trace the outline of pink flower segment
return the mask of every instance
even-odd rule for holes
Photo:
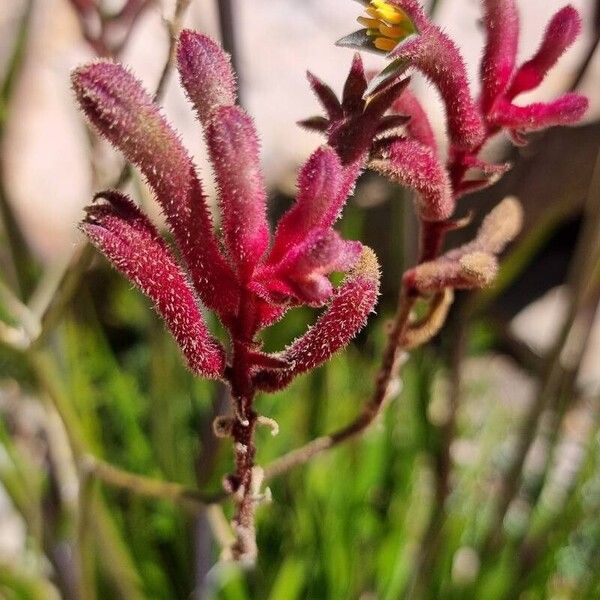
[[[338,44],[383,54],[392,62],[364,88],[363,97],[370,99],[364,111],[369,112],[372,91],[380,94],[398,84],[410,69],[420,71],[438,90],[445,106],[449,147],[446,163],[439,155],[427,116],[408,88],[393,101],[390,111],[410,118],[403,131],[378,140],[382,124],[393,115],[378,116],[380,130],[368,129],[356,116],[349,122],[342,105],[336,105],[322,83],[313,87],[327,111],[327,119],[312,118],[304,122],[305,126],[326,132],[334,148],[342,139],[346,147],[370,139],[368,166],[417,192],[417,207],[421,220],[429,222],[445,221],[452,215],[456,201],[463,195],[491,185],[507,170],[508,165],[488,165],[478,157],[484,143],[504,129],[516,144],[524,144],[528,133],[554,126],[575,124],[583,117],[589,101],[580,94],[569,92],[550,102],[537,102],[523,106],[513,102],[519,95],[536,88],[581,32],[581,18],[573,7],[567,6],[557,12],[548,24],[542,42],[533,57],[520,66],[516,65],[520,28],[516,0],[481,0],[486,39],[480,70],[481,94],[478,100],[471,93],[463,59],[456,44],[441,28],[431,21],[418,0],[361,0],[368,16],[357,19],[365,27],[339,40]],[[335,131],[336,126],[345,134],[345,127],[352,127],[351,143]],[[473,170],[478,171],[477,179],[467,178]],[[356,78],[359,69],[354,66],[350,76]]]
[[[119,63],[100,61],[78,68],[71,77],[78,102],[92,125],[141,171],[161,206],[183,261],[182,267],[153,226],[128,197],[116,191],[102,192],[88,211],[81,228],[114,265],[153,301],[195,373],[210,377],[226,377],[225,349],[208,331],[198,304],[214,310],[229,330],[236,349],[243,347],[247,371],[266,379],[273,369],[280,371],[280,388],[297,374],[322,363],[351,340],[376,305],[379,273],[374,260],[364,261],[366,249],[358,242],[343,240],[333,228],[364,162],[355,156],[347,165],[330,146],[322,146],[311,156],[299,174],[297,201],[281,220],[273,235],[268,224],[264,179],[259,161],[259,141],[251,117],[235,104],[236,86],[228,57],[212,39],[191,31],[182,31],[176,56],[182,83],[203,128],[219,194],[222,234],[217,238],[197,170],[179,138],[138,80]],[[263,354],[255,336],[263,328],[280,318],[288,308],[304,304],[329,307],[315,326],[280,358]],[[348,273],[345,282],[336,290],[328,278],[335,271]],[[316,355],[310,345],[318,338],[320,351]],[[363,91],[347,92],[355,102]],[[325,333],[334,326],[338,334],[332,338]]]
[[[481,66],[482,90],[480,103],[490,132],[505,128],[517,144],[525,143],[525,134],[552,126],[574,124],[582,118],[588,106],[588,99],[576,93],[567,93],[553,101],[545,103],[540,102],[524,106],[513,105],[513,100],[520,94],[537,88],[548,72],[579,35],[581,28],[581,20],[577,11],[571,6],[566,6],[554,15],[547,27],[539,49],[532,58],[517,68],[516,61],[519,27],[518,12],[515,0],[484,0],[487,42]]]

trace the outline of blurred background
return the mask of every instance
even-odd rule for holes
[[[348,0],[209,0],[132,2],[135,9],[117,19],[125,0],[2,0],[0,16],[0,598],[116,598],[331,599],[392,600],[398,598],[573,599],[600,598],[600,317],[597,310],[600,292],[600,1],[572,0],[583,16],[584,33],[531,99],[549,99],[570,88],[588,94],[592,107],[578,128],[557,128],[531,138],[530,145],[515,151],[500,137],[485,152],[512,161],[515,167],[494,187],[461,200],[459,214],[474,213],[474,226],[449,237],[451,246],[470,238],[479,220],[508,193],[518,196],[525,208],[525,229],[508,252],[496,287],[477,294],[459,294],[445,329],[430,346],[414,351],[402,371],[402,389],[379,421],[366,435],[270,482],[274,502],[258,511],[259,562],[252,572],[217,562],[232,507],[193,511],[164,499],[152,499],[102,484],[82,473],[79,459],[84,451],[135,474],[215,491],[232,464],[231,448],[213,438],[211,422],[228,407],[226,393],[219,385],[195,379],[184,368],[177,349],[144,298],[79,239],[76,226],[94,192],[118,181],[123,159],[88,132],[68,86],[70,69],[101,54],[114,54],[156,90],[169,52],[168,23],[179,13],[180,23],[220,38],[238,70],[242,103],[257,122],[274,221],[293,200],[297,168],[322,141],[294,123],[319,112],[304,75],[307,68],[340,91],[353,55],[333,42],[354,29],[360,6]],[[383,287],[377,314],[349,350],[280,393],[258,398],[260,412],[279,421],[280,435],[258,431],[259,465],[349,422],[369,396],[385,340],[385,324],[394,312],[401,274],[414,260],[418,233],[408,193],[366,173],[345,210],[339,229],[374,248],[382,263]],[[463,51],[473,83],[483,43],[478,0],[436,0],[428,8]],[[200,130],[173,73],[162,90],[165,111],[196,160],[211,200],[215,193]],[[548,19],[564,4],[561,0],[521,0],[521,60],[535,52]],[[297,309],[265,334],[266,348],[276,351],[305,330],[316,313]],[[436,91],[415,75],[415,89],[431,115],[443,147],[444,117]],[[144,183],[134,172],[125,186],[160,223],[160,216]],[[367,66],[382,69],[384,60],[367,54]],[[104,21],[90,7],[100,4]]]

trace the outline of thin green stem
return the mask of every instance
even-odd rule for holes
[[[206,494],[178,483],[159,480],[130,472],[87,454],[80,460],[82,470],[97,479],[110,486],[130,492],[134,494],[151,498],[170,501],[184,507],[192,512],[202,510],[208,505],[216,503],[226,498],[224,493]]]

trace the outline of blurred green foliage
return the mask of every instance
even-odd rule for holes
[[[15,557],[0,556],[0,598],[9,600],[98,599],[309,600],[395,600],[399,598],[513,600],[600,599],[600,439],[597,426],[598,405],[573,402],[566,412],[552,459],[543,473],[530,466],[525,469],[523,490],[505,517],[499,543],[489,549],[484,543],[498,489],[498,480],[511,460],[510,449],[525,414],[527,393],[514,398],[510,379],[530,380],[519,366],[493,353],[500,334],[483,310],[519,273],[562,220],[557,208],[523,241],[502,272],[497,289],[467,305],[479,307],[466,331],[465,375],[451,440],[448,436],[453,352],[466,313],[462,311],[434,345],[413,352],[402,372],[402,391],[365,436],[332,450],[269,483],[274,501],[258,510],[259,561],[254,571],[218,561],[221,550],[209,513],[192,515],[167,499],[153,500],[84,477],[78,490],[76,453],[79,447],[126,471],[216,492],[233,464],[230,444],[217,442],[210,429],[213,417],[228,408],[220,385],[195,379],[185,370],[178,351],[144,298],[102,261],[98,260],[41,346],[23,353],[0,344],[0,501],[0,518],[18,522],[18,528],[0,530],[0,546],[19,547]],[[278,421],[281,433],[273,438],[266,427],[258,430],[258,463],[265,466],[282,454],[351,421],[369,397],[385,340],[385,325],[393,310],[399,278],[406,261],[403,235],[411,229],[409,203],[397,201],[398,190],[389,191],[397,198],[365,209],[351,204],[341,224],[345,237],[360,239],[374,248],[384,264],[383,294],[378,313],[350,348],[321,369],[298,379],[286,391],[258,398],[258,411]],[[25,299],[40,273],[20,234],[1,184],[0,281]],[[310,310],[296,310],[265,334],[265,348],[276,351],[302,332],[316,315]],[[0,92],[0,134],[8,116],[10,91],[23,53],[27,14]],[[8,326],[19,325],[9,307],[0,300],[0,321]],[[447,476],[450,492],[440,500],[440,480]],[[275,200],[272,213],[281,213]]]
[[[483,376],[467,379],[457,421],[456,448],[468,449],[469,459],[454,460],[453,485],[441,517],[436,508],[435,467],[447,394],[448,351],[451,335],[435,346],[414,352],[403,370],[401,394],[364,437],[316,458],[309,464],[271,482],[273,502],[258,511],[259,562],[254,572],[216,563],[220,548],[213,542],[209,564],[198,566],[194,548],[211,534],[205,523],[166,501],[151,500],[100,485],[92,509],[91,551],[99,598],[187,598],[198,585],[194,573],[208,567],[202,597],[235,600],[266,598],[273,600],[371,598],[389,600],[407,596],[429,598],[515,598],[596,598],[600,590],[598,563],[600,539],[597,516],[600,507],[599,440],[594,437],[576,479],[557,515],[532,510],[518,528],[508,529],[502,547],[489,556],[476,550],[494,492],[494,481],[503,466],[506,439],[523,412],[504,399],[495,379]],[[182,365],[178,351],[139,293],[101,263],[90,274],[51,340],[52,368],[88,448],[98,456],[129,471],[195,486],[197,467],[210,469],[200,475],[207,489],[218,489],[221,477],[232,467],[229,444],[220,445],[213,460],[203,456],[204,445],[210,442],[199,435],[213,416],[211,406],[221,393],[217,385],[192,378]],[[352,420],[368,396],[385,339],[384,326],[389,311],[383,309],[353,347],[316,372],[298,379],[287,391],[258,399],[258,411],[279,421],[281,434],[273,438],[264,427],[258,433],[259,463],[265,465],[280,454]],[[53,471],[26,447],[10,415],[4,410],[0,435],[2,484],[27,524],[27,554],[48,547],[48,505],[57,502],[52,486]],[[44,571],[25,561],[20,572],[8,567],[0,572],[0,593],[7,598],[51,598]],[[39,396],[29,369],[20,369],[3,350],[1,374],[3,388],[16,386],[25,403]],[[264,339],[267,348],[279,348],[302,331],[313,315],[301,310],[292,313]],[[494,332],[482,322],[470,339],[471,360],[483,360],[494,340]],[[73,513],[63,498],[52,536],[73,541],[76,536]],[[527,529],[535,526],[540,535],[538,556],[530,568],[520,550]],[[427,572],[419,572],[417,559],[423,551],[430,553]],[[434,519],[436,529],[431,548],[423,547]]]

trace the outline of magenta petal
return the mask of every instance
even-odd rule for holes
[[[440,221],[449,218],[454,210],[454,201],[452,195],[450,181],[447,172],[431,148],[413,140],[398,140],[390,145],[382,159],[371,160],[370,167],[397,182],[412,188],[417,192],[416,200],[419,213],[421,218],[428,221]]]
[[[379,291],[379,271],[376,257],[370,249],[364,248],[360,261],[354,271],[337,290],[327,310],[305,334],[296,340],[278,356],[293,365],[292,369],[264,370],[258,373],[255,380],[257,387],[264,390],[274,391],[285,387],[298,375],[321,365],[337,352],[346,346],[365,324],[369,314],[374,308]]]
[[[344,240],[333,229],[321,231],[315,231],[302,243],[293,248],[290,252],[276,269],[276,277],[288,285],[297,301],[315,306],[320,306],[328,300],[333,290],[332,286],[327,277],[330,273],[348,271],[356,262],[362,250],[362,243]]]
[[[177,50],[177,62],[182,84],[195,109],[200,121],[204,124],[216,109],[222,106],[230,106],[236,103],[236,83],[229,56],[223,50],[218,43],[207,36],[190,30],[183,30],[180,35]]]
[[[507,96],[511,100],[519,94],[535,88],[542,82],[547,73],[556,63],[561,56],[572,44],[578,36],[581,30],[581,19],[579,13],[571,6],[566,6],[555,14],[548,25],[540,47],[534,56],[519,68],[514,78]]]
[[[128,161],[139,167],[153,190],[190,270],[195,285],[204,303],[221,314],[235,310],[237,299],[237,292],[231,271],[220,254],[213,231],[210,215],[194,165],[175,132],[171,128],[139,81],[120,64],[102,60],[79,68],[72,73],[73,87],[80,105],[87,117],[103,136],[122,152]]]
[[[217,182],[223,223],[224,239],[231,261],[236,265],[242,277],[248,278],[269,244],[269,229],[266,216],[266,196],[264,178],[260,167],[259,144],[252,119],[239,107],[222,107],[215,112],[206,129],[206,135]]]
[[[435,151],[438,149],[433,131],[427,115],[421,104],[410,89],[406,89],[398,99],[393,102],[392,109],[397,114],[410,116],[410,120],[406,126],[406,131],[409,137],[422,144],[431,148]]]
[[[505,93],[512,77],[515,67],[519,36],[519,17],[517,8],[514,0],[484,0],[485,13],[484,21],[486,36],[486,45],[480,69],[482,82],[481,103],[482,110],[486,114],[490,111],[497,98]]]
[[[269,259],[269,263],[276,263],[287,253],[291,246],[304,239],[312,229],[329,227],[337,219],[346,198],[342,196],[342,179],[343,169],[339,158],[335,151],[327,146],[322,146],[314,152],[302,168],[298,178],[298,194],[294,204],[281,219],[276,230],[273,247]]]
[[[124,195],[115,191],[108,191],[98,197],[104,202],[95,203],[87,209],[87,218],[80,226],[93,243],[104,253],[117,269],[137,286],[153,301],[157,311],[163,318],[186,358],[190,369],[196,374],[212,378],[221,377],[225,366],[225,351],[209,333],[198,308],[196,299],[183,273],[155,228],[143,213]]]
[[[412,36],[404,42],[399,43],[388,57],[406,60],[425,75],[439,90],[445,104],[450,138],[455,145],[466,150],[472,149],[481,143],[485,134],[483,121],[478,107],[471,96],[464,62],[454,42],[436,26],[422,17],[418,18],[419,35]],[[414,21],[415,2],[406,2],[402,0],[397,0],[391,3],[404,9]]]
[[[551,102],[547,103],[534,103],[523,107],[504,102],[498,104],[490,118],[496,125],[520,132],[528,132],[541,130],[555,125],[570,125],[578,122],[583,116],[588,108],[589,102],[587,98],[577,93],[568,93]]]
[[[303,244],[299,244],[298,249],[290,253],[293,257],[296,253],[296,258],[287,258],[282,262],[281,269],[289,273],[292,277],[301,278],[309,276],[315,272],[327,274],[337,271],[347,271],[354,265],[360,254],[362,247],[360,242],[344,240],[334,229],[322,231],[316,231],[305,240]]]

